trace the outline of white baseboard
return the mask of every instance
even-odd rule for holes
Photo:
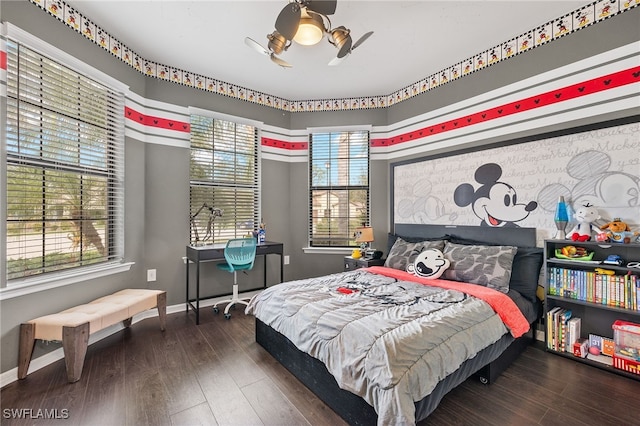
[[[31,360],[28,372],[29,374],[47,366],[65,357],[61,347],[57,349],[39,357]],[[90,335],[89,341],[89,345],[101,340],[124,329],[123,323],[118,323]],[[0,374],[0,389],[18,379],[18,367],[12,369]],[[159,316],[156,308],[141,313],[134,316],[132,320],[132,325],[145,319]],[[200,303],[200,308],[211,306],[220,301],[227,300],[229,296],[222,297],[203,300]],[[186,311],[186,304],[182,304],[167,306],[167,314],[172,314]],[[259,293],[261,290],[239,294],[240,298],[250,298]]]

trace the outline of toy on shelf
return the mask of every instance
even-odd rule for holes
[[[608,239],[612,242],[629,244],[634,236],[639,236],[640,232],[632,232],[628,224],[624,222],[619,218],[614,218],[612,221],[600,227],[601,230],[607,230],[606,232]]]
[[[605,235],[605,233],[592,223],[601,218],[598,211],[595,207],[588,203],[586,203],[578,208],[575,212],[574,216],[577,222],[576,226],[569,232],[567,238],[576,241],[584,242],[585,241],[590,241],[592,236],[592,231],[599,235]]]
[[[614,368],[618,368],[640,376],[640,324],[621,320],[616,320],[612,327],[614,331],[614,345],[613,364]]]
[[[624,260],[618,255],[614,254],[610,254],[606,259],[601,262],[604,264],[608,264],[617,266],[621,266],[624,264]]]
[[[562,259],[579,260],[583,261],[588,260],[588,261],[592,260],[593,252],[589,252],[583,247],[579,247],[571,245],[567,245],[559,249],[556,249],[555,254],[556,257]]]

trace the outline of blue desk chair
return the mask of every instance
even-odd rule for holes
[[[248,300],[239,299],[238,294],[237,271],[247,271],[252,269],[254,264],[256,253],[256,238],[239,238],[229,240],[226,245],[224,251],[224,255],[226,262],[217,264],[217,268],[234,273],[233,295],[231,299],[221,301],[216,303],[213,308],[214,314],[219,312],[218,304],[228,303],[224,311],[224,315],[226,319],[230,319],[229,309],[234,305],[238,303],[248,305]]]

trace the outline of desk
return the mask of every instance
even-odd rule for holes
[[[186,266],[186,290],[187,314],[190,308],[194,310],[196,318],[196,324],[199,324],[200,290],[200,262],[213,261],[224,261],[224,253],[225,243],[200,246],[196,246],[186,245],[186,255],[187,259]],[[263,277],[263,288],[266,288],[267,280],[267,265],[266,256],[270,254],[276,254],[280,256],[280,282],[283,282],[283,243],[267,241],[256,246],[256,256],[265,256]],[[193,262],[196,267],[196,292],[195,299],[190,299],[189,292],[189,262]]]

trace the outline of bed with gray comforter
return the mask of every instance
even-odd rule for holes
[[[469,240],[452,235],[434,239],[429,237],[442,234],[442,229],[411,225],[409,231],[416,236],[414,245],[391,235],[386,267],[375,267],[288,282],[270,287],[252,299],[246,311],[256,316],[256,341],[261,345],[350,424],[411,425],[430,415],[447,392],[475,373],[480,372],[481,381],[490,382],[523,351],[530,340],[530,325],[536,321],[539,312],[535,294],[542,260],[541,249],[535,248],[535,229],[511,229],[489,234],[475,227],[458,227],[455,231],[473,237]],[[425,279],[406,272],[402,264],[409,252],[414,253],[437,243],[452,261],[451,270],[440,279]],[[476,241],[478,234],[486,240],[486,246]]]
[[[461,364],[511,331],[498,312],[486,301],[455,288],[450,288],[446,280],[437,280],[440,286],[427,285],[423,282],[415,282],[409,273],[402,279],[381,274],[380,267],[378,273],[367,270],[359,270],[285,283],[267,289],[251,301],[248,311],[286,337],[301,350],[323,362],[340,387],[361,397],[374,407],[378,415],[378,424],[415,424],[414,403],[431,393],[440,380],[459,368]],[[514,309],[506,315],[521,316],[511,320],[515,329],[524,327],[528,330],[528,322],[514,304]],[[512,302],[507,296],[497,291],[481,287],[483,292],[494,292],[495,298],[505,298],[504,303]]]

